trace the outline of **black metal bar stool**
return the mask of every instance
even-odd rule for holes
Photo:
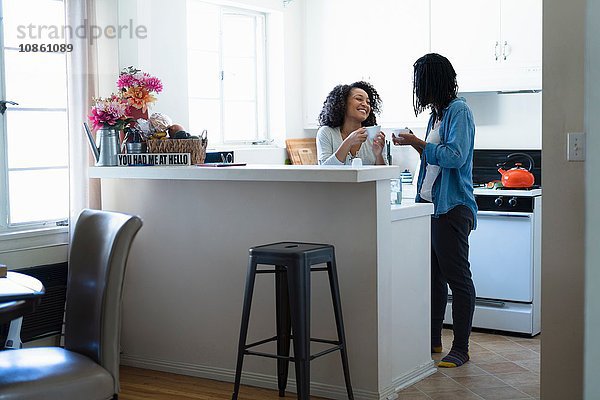
[[[277,365],[279,396],[284,397],[287,383],[289,361],[295,362],[297,393],[298,400],[308,400],[310,392],[310,361],[323,355],[339,350],[341,358],[348,399],[354,399],[350,379],[345,337],[336,267],[334,246],[330,245],[294,242],[281,242],[250,248],[238,351],[234,391],[231,400],[236,400],[239,392],[244,355],[253,355],[277,359]],[[255,278],[258,273],[275,273],[276,292],[276,314],[277,336],[247,344],[246,343]],[[329,280],[337,331],[338,340],[310,338],[310,273],[315,271],[327,271]],[[250,350],[252,347],[277,340],[277,354],[270,354]],[[333,346],[314,355],[310,354],[310,341],[329,344]],[[294,341],[294,357],[289,357],[290,340]],[[259,264],[276,266],[275,268],[256,270]],[[312,267],[312,265],[325,263],[327,267]]]

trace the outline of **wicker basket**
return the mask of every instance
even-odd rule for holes
[[[206,155],[207,140],[204,132],[200,139],[168,139],[164,140],[156,139],[149,139],[147,142],[149,153],[190,153],[191,163],[194,164],[200,164],[204,162]]]

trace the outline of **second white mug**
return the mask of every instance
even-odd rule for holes
[[[377,125],[373,126],[370,126],[366,127],[367,132],[369,140],[374,140],[376,136],[381,130],[381,126]]]
[[[406,128],[394,128],[396,129],[392,129],[392,134],[396,137],[397,137],[402,133],[410,133],[410,129]]]

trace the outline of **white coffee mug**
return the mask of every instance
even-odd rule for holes
[[[405,133],[403,134],[410,133],[410,129],[406,128],[395,128],[397,129],[392,129],[392,132],[393,136],[398,137],[400,134]]]
[[[381,126],[377,125],[373,126],[370,126],[366,127],[367,132],[369,140],[374,140],[376,136],[381,130]]]

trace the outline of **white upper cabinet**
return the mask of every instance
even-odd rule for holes
[[[317,119],[327,94],[338,84],[347,84],[364,79],[373,84],[383,100],[383,111],[377,122],[385,127],[424,126],[428,115],[414,116],[412,105],[412,74],[414,61],[429,51],[430,32],[429,25],[429,1],[417,0],[373,0],[369,2],[354,0],[306,0],[304,64],[304,122],[305,128],[315,128],[319,125]]]
[[[464,75],[468,72],[473,74],[479,71],[498,67],[499,44],[500,22],[500,0],[431,0],[431,47],[432,51],[443,55],[450,60],[458,74],[462,90]]]
[[[455,67],[458,76],[459,90],[463,92],[537,90],[541,89],[542,73],[542,0],[431,0],[431,50],[449,58]]]

